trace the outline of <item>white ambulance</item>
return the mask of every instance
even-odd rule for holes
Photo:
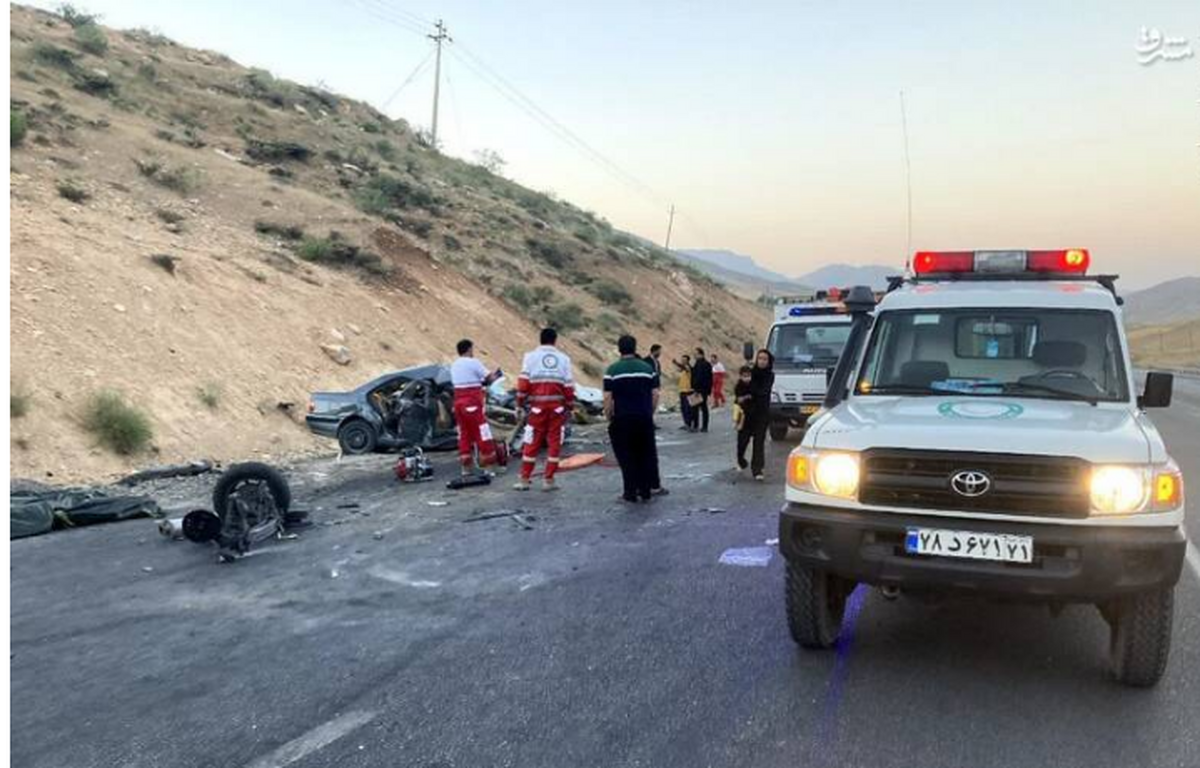
[[[779,299],[775,306],[775,318],[767,337],[766,347],[774,357],[775,380],[771,398],[769,432],[774,441],[786,440],[790,428],[804,428],[810,417],[818,411],[825,397],[828,381],[838,360],[851,328],[851,318],[840,299],[840,291],[828,291],[820,291],[809,297],[787,297]]]
[[[834,373],[824,410],[789,457],[786,499],[780,522],[780,548],[787,561],[787,612],[792,637],[805,648],[829,648],[837,639],[847,598],[858,583],[880,587],[886,596],[940,597],[952,593],[1043,602],[1055,609],[1069,603],[1095,604],[1110,627],[1111,674],[1123,683],[1145,687],[1157,683],[1166,667],[1171,638],[1174,590],[1186,554],[1183,478],[1146,410],[1170,405],[1173,380],[1169,373],[1147,373],[1143,391],[1137,393],[1113,276],[1087,276],[1087,250],[923,252],[914,256],[912,277],[896,281],[877,306],[866,289],[854,289],[846,299],[854,320],[842,363]]]

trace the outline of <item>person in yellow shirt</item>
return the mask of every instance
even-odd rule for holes
[[[694,431],[698,425],[695,422],[697,414],[691,404],[690,399],[693,393],[692,380],[692,370],[691,359],[689,355],[683,355],[681,360],[671,360],[679,371],[677,384],[680,400],[680,408],[683,424],[681,428],[690,431]]]

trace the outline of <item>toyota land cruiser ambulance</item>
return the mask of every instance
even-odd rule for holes
[[[854,318],[842,361],[833,375],[823,410],[789,458],[785,505],[780,519],[780,548],[787,561],[786,604],[791,636],[805,648],[828,648],[838,637],[846,599],[857,584],[878,585],[887,597],[949,592],[1062,604],[1094,603],[1110,626],[1110,672],[1119,682],[1153,686],[1165,671],[1171,636],[1173,593],[1185,555],[1183,479],[1145,409],[1169,406],[1173,381],[1169,373],[1148,373],[1142,393],[1137,395],[1113,276],[1088,276],[1089,253],[1081,250],[921,252],[914,256],[912,276],[896,279],[878,305],[867,289],[854,288],[846,301]]]
[[[783,297],[776,304],[774,322],[768,334],[766,347],[774,357],[775,380],[771,396],[769,432],[774,441],[786,440],[790,427],[804,428],[811,416],[819,410],[826,394],[829,378],[837,362],[850,331],[851,319],[844,304],[839,301],[840,293],[836,290],[817,292],[813,298]]]

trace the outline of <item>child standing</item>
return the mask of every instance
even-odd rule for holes
[[[735,429],[738,433],[737,444],[737,463],[739,471],[745,469],[747,465],[744,458],[745,447],[749,439],[744,439],[742,434],[745,429],[745,409],[751,398],[751,386],[752,370],[749,365],[745,365],[740,368],[737,382],[734,388],[732,415]]]

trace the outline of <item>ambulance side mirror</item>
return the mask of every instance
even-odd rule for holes
[[[744,343],[742,353],[743,358],[747,363],[753,360],[755,356],[755,347],[753,343],[748,341]]]
[[[1138,398],[1138,407],[1143,408],[1162,408],[1169,407],[1172,399],[1173,389],[1173,374],[1162,372],[1147,372],[1143,392]]]

